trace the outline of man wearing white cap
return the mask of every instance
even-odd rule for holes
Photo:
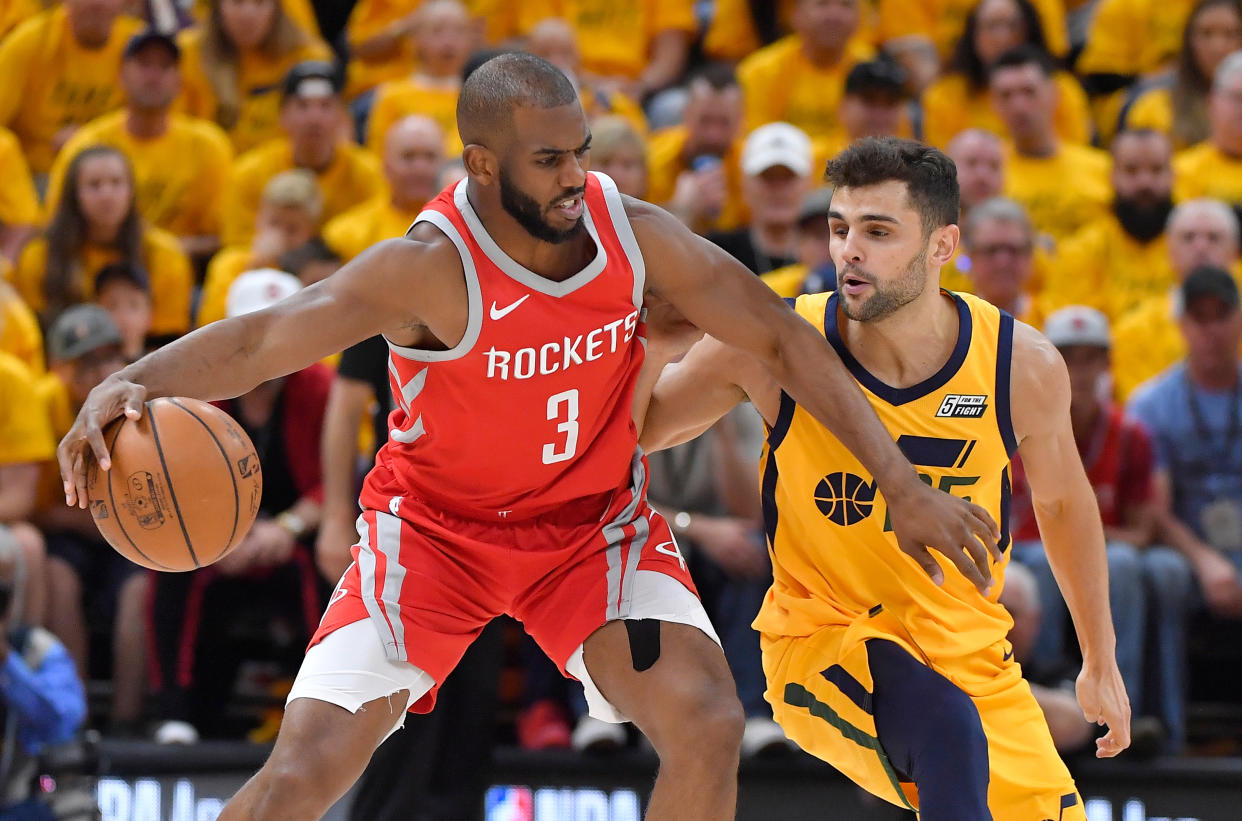
[[[236,550],[210,570],[181,574],[156,574],[149,628],[154,644],[156,715],[155,741],[163,743],[188,743],[197,740],[196,724],[201,726],[215,717],[207,683],[214,677],[197,675],[204,649],[212,646],[212,637],[229,628],[229,621],[218,616],[244,606],[249,611],[259,602],[267,615],[293,625],[307,641],[317,625],[322,600],[310,591],[324,592],[313,561],[313,538],[319,522],[322,491],[319,443],[332,373],[319,363],[286,376],[266,381],[239,397],[218,404],[241,424],[256,446],[266,483],[257,520]],[[293,275],[270,268],[245,272],[229,287],[226,314],[231,318],[265,309],[301,290],[301,282]],[[187,682],[180,672],[184,652],[196,661]],[[202,608],[187,605],[192,601],[206,602]]]
[[[789,123],[775,122],[758,127],[747,137],[742,153],[743,197],[751,214],[751,225],[734,231],[709,234],[707,238],[728,252],[756,274],[762,274],[797,262],[798,223],[803,200],[812,187],[812,143],[806,133]]]
[[[1181,630],[1189,604],[1190,578],[1185,561],[1172,549],[1153,545],[1156,534],[1153,443],[1142,424],[1109,401],[1111,332],[1107,316],[1094,308],[1078,305],[1057,310],[1048,317],[1043,330],[1067,364],[1071,391],[1070,415],[1075,441],[1098,503],[1106,537],[1111,612],[1117,637],[1116,656],[1136,716],[1156,716],[1169,734],[1170,753],[1185,739],[1184,674],[1180,660],[1185,640]],[[1012,519],[1014,534],[1013,558],[1033,571],[1038,584],[1044,617],[1031,654],[1034,667],[1047,669],[1063,663],[1066,609],[1039,538],[1030,494],[1020,462],[1016,459]],[[1156,752],[1160,741],[1160,728],[1137,717],[1133,724],[1135,750]],[[1144,647],[1156,648],[1151,658],[1157,670],[1144,671]],[[1152,635],[1146,635],[1146,624],[1159,625]],[[1151,609],[1157,610],[1157,619],[1147,617]],[[1144,735],[1152,748],[1143,747]],[[1155,690],[1143,686],[1151,681]]]

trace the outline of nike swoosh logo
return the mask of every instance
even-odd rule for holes
[[[1003,654],[1003,658],[1002,660],[1006,662],[1012,658],[1014,654],[1014,651],[1011,645],[1008,651]]]
[[[498,308],[496,302],[493,302],[490,308],[490,316],[492,320],[499,320],[514,310],[530,297],[529,293],[504,308]]]

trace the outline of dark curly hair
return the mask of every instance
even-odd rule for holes
[[[958,222],[960,207],[960,193],[955,163],[940,150],[916,141],[892,137],[870,138],[858,140],[828,163],[825,179],[835,188],[852,188],[876,185],[891,181],[899,181],[906,184],[910,203],[920,216],[925,235],[938,228]]]

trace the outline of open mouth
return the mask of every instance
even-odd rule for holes
[[[871,287],[869,282],[857,276],[850,274],[845,274],[841,279],[841,290],[848,295],[855,296],[863,293],[866,289]]]
[[[552,210],[559,214],[567,220],[571,221],[575,221],[582,216],[583,210],[583,202],[581,194],[565,199],[555,204]]]

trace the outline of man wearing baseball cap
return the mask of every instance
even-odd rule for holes
[[[1139,389],[1130,403],[1130,411],[1146,425],[1155,443],[1157,488],[1168,509],[1163,512],[1164,538],[1186,558],[1192,568],[1204,601],[1213,615],[1233,619],[1242,618],[1242,372],[1238,350],[1242,340],[1242,312],[1237,283],[1227,270],[1206,266],[1193,270],[1178,291],[1182,308],[1178,322],[1188,356]]]
[[[1103,312],[1082,305],[1065,307],[1048,316],[1043,331],[1067,364],[1071,393],[1070,415],[1075,442],[1097,500],[1107,540],[1110,606],[1117,637],[1116,657],[1135,713],[1135,739],[1147,739],[1147,752],[1158,752],[1167,733],[1169,751],[1177,751],[1185,737],[1184,675],[1180,660],[1185,650],[1183,625],[1189,606],[1189,574],[1184,561],[1170,548],[1153,546],[1157,523],[1151,439],[1141,424],[1110,402],[1110,326]],[[1043,620],[1032,651],[1033,666],[1047,670],[1064,664],[1065,608],[1039,537],[1033,506],[1020,461],[1016,459],[1012,516],[1014,539],[1013,558],[1033,571],[1040,592]],[[1151,635],[1147,635],[1148,611],[1158,611],[1160,627]],[[1153,648],[1151,670],[1144,670],[1144,648]],[[1158,682],[1154,690],[1144,688],[1145,682]]]
[[[800,129],[786,122],[772,122],[755,129],[746,139],[741,155],[742,195],[751,215],[750,226],[732,231],[707,234],[707,238],[731,254],[756,274],[763,274],[797,262],[797,228],[803,201],[812,184],[813,161],[811,139]]]
[[[349,139],[348,119],[341,93],[343,81],[340,70],[334,63],[312,60],[298,63],[288,72],[283,83],[280,122],[284,136],[261,145],[237,158],[227,185],[223,240],[226,245],[248,245],[253,234],[256,214],[266,182],[279,173],[294,168],[304,168],[314,173],[324,202],[323,220],[327,220],[382,193],[385,186],[378,158]]]
[[[81,150],[96,144],[113,146],[125,155],[133,168],[138,210],[148,222],[177,236],[188,255],[203,257],[212,253],[219,245],[225,181],[232,158],[232,150],[225,132],[212,122],[172,111],[182,85],[179,46],[171,36],[149,28],[130,37],[122,56],[119,78],[125,97],[125,107],[92,120],[77,131],[58,154],[49,177],[46,213],[51,214],[57,205],[68,165]]]

